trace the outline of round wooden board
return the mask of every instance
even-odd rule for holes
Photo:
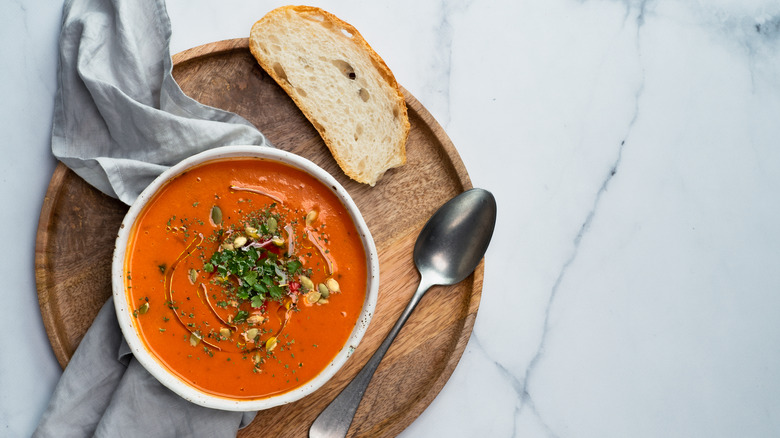
[[[387,172],[374,188],[348,180],[335,162],[317,132],[279,86],[254,61],[245,38],[207,44],[174,55],[174,77],[186,94],[201,102],[240,114],[261,130],[274,146],[306,157],[333,174],[348,191],[364,215],[379,250],[381,283],[377,308],[367,334],[346,366],[323,388],[296,403],[260,412],[252,424],[238,433],[240,437],[281,436],[305,437],[311,422],[359,370],[387,334],[415,290],[419,276],[412,262],[412,249],[419,230],[439,206],[471,185],[466,169],[445,132],[421,104],[404,89],[411,126],[407,147],[407,165]],[[128,206],[95,190],[62,164],[55,169],[42,209],[36,241],[36,277],[41,313],[54,353],[64,368],[103,303],[111,295],[110,266],[116,232]],[[462,354],[472,330],[481,295],[484,261],[474,274],[456,286],[433,288],[418,306],[379,367],[352,424],[349,436],[396,436],[428,406],[448,380]]]

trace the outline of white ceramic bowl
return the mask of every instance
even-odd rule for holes
[[[216,409],[236,411],[250,411],[266,409],[295,401],[313,392],[322,386],[343,366],[362,338],[368,326],[376,304],[379,281],[379,265],[377,251],[368,227],[353,200],[335,178],[307,159],[281,150],[259,146],[226,146],[209,150],[188,158],[172,167],[157,178],[144,190],[130,208],[119,230],[112,262],[112,276],[113,296],[120,328],[136,359],[157,379],[164,385],[185,399],[197,404]],[[145,345],[133,322],[132,308],[129,304],[124,284],[124,268],[126,246],[136,218],[156,192],[170,180],[192,167],[215,159],[250,157],[280,162],[302,170],[316,178],[337,195],[350,214],[361,237],[366,254],[367,272],[367,284],[366,297],[358,321],[346,343],[330,364],[313,379],[302,386],[281,394],[254,400],[240,400],[223,398],[206,393],[185,383],[158,361]]]

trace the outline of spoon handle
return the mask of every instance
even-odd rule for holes
[[[357,375],[327,407],[317,417],[310,428],[309,433],[309,438],[341,438],[346,436],[357,409],[375,372],[386,352],[424,294],[431,286],[422,278],[417,290],[397,321],[377,350]]]

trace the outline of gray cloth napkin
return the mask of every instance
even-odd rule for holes
[[[216,146],[242,144],[253,144],[269,146],[262,134],[243,118],[231,113],[203,105],[185,95],[171,76],[172,64],[169,49],[171,26],[163,0],[66,0],[60,43],[59,73],[52,134],[52,149],[55,156],[88,182],[103,192],[130,204],[151,181],[168,167],[191,155]]]
[[[52,132],[52,149],[55,156],[97,189],[130,205],[151,181],[168,167],[191,155],[216,146],[235,144],[269,145],[263,135],[248,122],[234,114],[203,105],[185,96],[173,79],[169,45],[172,30],[163,0],[72,0],[65,3],[60,45],[58,83]],[[186,401],[162,385],[135,361],[120,332],[112,299],[103,306],[66,368],[33,436],[38,437],[70,437],[93,436],[130,437],[235,436],[238,429],[254,419],[254,414],[211,410]]]

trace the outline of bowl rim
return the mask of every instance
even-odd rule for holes
[[[149,184],[132,204],[122,221],[117,237],[113,254],[111,273],[114,304],[120,328],[127,343],[139,363],[162,384],[186,400],[205,407],[230,411],[254,411],[267,409],[296,401],[314,392],[325,384],[345,363],[355,350],[365,334],[376,306],[379,283],[379,261],[376,246],[365,220],[348,192],[333,176],[311,161],[296,154],[266,146],[242,145],[216,147],[188,157],[166,170]],[[286,392],[259,399],[232,399],[207,393],[184,382],[153,356],[142,340],[134,324],[124,285],[124,267],[127,243],[138,215],[143,211],[149,200],[154,198],[160,188],[186,171],[209,162],[232,158],[253,158],[280,162],[303,171],[313,176],[336,195],[348,211],[360,235],[366,255],[367,271],[367,284],[366,295],[360,315],[346,343],[329,364],[319,373],[305,384]]]

